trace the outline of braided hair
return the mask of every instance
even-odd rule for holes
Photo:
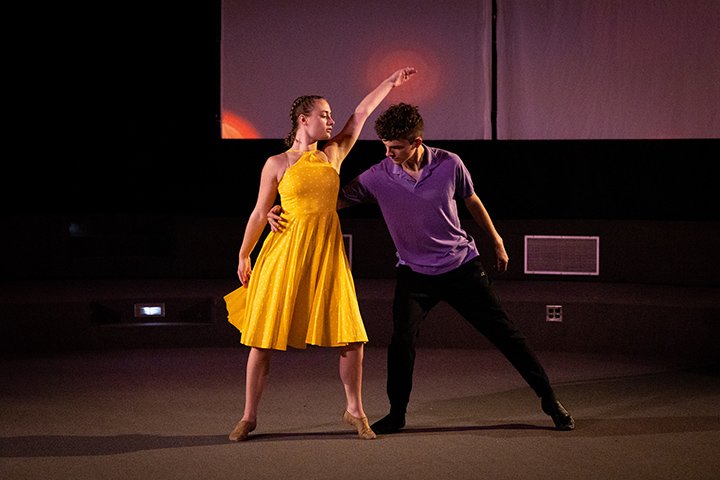
[[[290,110],[290,116],[292,123],[292,129],[289,134],[285,137],[284,141],[287,147],[291,148],[293,146],[298,128],[298,119],[301,114],[308,115],[312,112],[316,101],[325,98],[318,95],[304,95],[306,96],[301,96],[295,99]]]

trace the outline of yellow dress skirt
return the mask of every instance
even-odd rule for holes
[[[303,154],[297,162],[287,169],[278,187],[287,224],[285,229],[278,233],[270,232],[264,240],[247,286],[242,286],[224,296],[229,322],[241,332],[240,343],[249,346],[280,350],[286,350],[288,346],[303,349],[308,345],[335,347],[368,340],[358,305],[355,287],[345,250],[336,205],[340,179],[336,170],[314,151]]]

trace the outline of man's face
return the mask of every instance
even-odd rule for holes
[[[385,146],[386,150],[386,155],[391,158],[394,163],[401,165],[407,161],[410,158],[417,154],[417,148],[421,142],[420,139],[416,139],[415,141],[411,142],[405,139],[399,140],[382,140],[382,142]]]

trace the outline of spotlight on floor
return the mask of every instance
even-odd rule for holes
[[[134,318],[149,317],[165,317],[165,303],[135,303],[134,306]]]

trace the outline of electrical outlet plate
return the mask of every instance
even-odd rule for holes
[[[563,309],[562,305],[546,305],[546,322],[563,322]]]

